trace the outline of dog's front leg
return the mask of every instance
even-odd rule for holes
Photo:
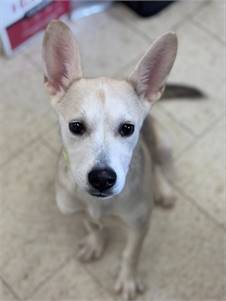
[[[84,262],[88,262],[90,261],[99,259],[103,253],[104,250],[106,245],[106,230],[102,225],[94,223],[88,219],[84,219],[84,225],[87,231],[87,235],[83,238],[79,244],[78,259]]]
[[[145,224],[144,227],[127,227],[128,236],[126,246],[123,253],[121,266],[119,274],[115,286],[115,291],[118,293],[122,293],[124,299],[129,300],[134,299],[138,293],[142,293],[144,289],[143,285],[137,274],[137,267],[143,242],[148,228],[147,224]]]

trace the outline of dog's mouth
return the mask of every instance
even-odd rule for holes
[[[93,191],[89,191],[89,194],[95,197],[100,198],[108,198],[114,195],[113,194],[112,192],[107,192]]]

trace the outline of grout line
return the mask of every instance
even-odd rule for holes
[[[165,99],[161,100],[160,100],[161,110],[171,119],[177,124],[184,130],[189,134],[194,137],[197,135],[187,126],[176,119],[173,114],[166,109],[163,104],[161,106],[161,103],[165,102],[169,102],[167,100],[165,101],[163,100]],[[181,100],[177,99],[176,98],[175,102],[179,102]],[[183,101],[182,99],[181,101]],[[197,101],[199,101],[198,99]]]
[[[131,67],[132,65],[135,70],[136,65],[140,60],[140,59],[142,56],[142,54],[138,56],[135,57],[137,58],[134,58],[129,62],[122,66],[118,71],[113,74],[113,77],[118,78],[125,78],[131,74],[129,74],[129,71],[126,77],[126,74],[125,76],[123,76],[120,74],[125,72],[124,71],[127,69],[129,69],[130,65]],[[144,51],[143,55],[145,53]]]
[[[5,166],[11,162],[12,162],[18,158],[21,154],[22,153],[24,153],[27,148],[31,148],[32,144],[33,146],[37,140],[38,139],[40,138],[39,135],[38,136],[30,140],[30,141],[23,145],[23,147],[16,150],[10,155],[8,159],[0,164],[0,170],[5,167]]]
[[[59,155],[59,151],[56,150],[44,137],[40,137],[40,142],[51,151],[55,153],[57,155]]]
[[[211,2],[211,0],[206,0],[208,1],[204,0],[206,1],[200,1],[201,3],[197,6],[199,7],[193,8],[195,9],[191,11],[191,12],[184,16],[184,19],[179,21],[175,24],[172,27],[173,30],[176,30],[177,29],[185,23],[189,21],[194,20],[192,19],[196,16],[194,16],[194,12],[198,11],[199,14],[201,9],[202,10],[204,7],[205,6],[210,4]]]
[[[197,201],[183,191],[180,187],[177,186],[174,182],[170,181],[170,183],[175,190],[184,197],[186,201],[187,201],[196,207],[200,213],[201,213],[216,226],[220,229],[222,230],[226,230],[225,228],[226,226],[224,225],[216,219],[212,215],[196,202]]]
[[[49,282],[49,281],[53,279],[56,274],[70,262],[74,258],[74,254],[72,253],[57,267],[48,275],[38,284],[37,285],[32,291],[29,295],[24,298],[23,301],[31,298],[37,293],[39,289]]]
[[[25,59],[27,62],[28,66],[25,67],[30,68],[34,67],[36,72],[40,73],[40,70],[37,69],[36,66],[34,66],[33,62],[29,59],[28,58],[26,54],[22,52],[18,55],[17,59],[16,56],[18,54],[14,54],[14,55],[12,59],[10,58],[5,58],[3,55],[3,59],[6,60],[11,60],[15,59],[16,61],[16,59],[21,60]],[[21,71],[17,70],[10,73],[12,74],[8,75],[7,75],[1,79],[0,80],[0,85],[3,85],[5,81],[8,81],[12,76],[20,78],[20,72]],[[19,56],[20,54],[21,56],[20,58]]]
[[[30,54],[26,53],[24,54],[25,56],[28,60],[31,65],[32,63],[32,66],[36,68],[37,71],[43,73],[44,75],[44,70],[39,63],[34,60]]]
[[[200,29],[207,34],[213,38],[214,38],[215,41],[219,43],[223,46],[225,46],[226,44],[226,42],[217,35],[214,33],[208,30],[208,28],[207,28],[201,23],[195,19],[192,19],[191,22]]]
[[[58,124],[55,126],[50,128],[44,133],[43,134],[40,138],[41,143],[46,146],[46,147],[52,151],[57,155],[59,155],[61,152],[63,146],[62,137],[61,139],[59,124]],[[50,133],[55,127],[58,132],[59,139],[60,143],[60,150],[55,149],[49,142],[45,136],[45,134],[46,134]]]
[[[98,286],[106,292],[112,300],[116,300],[114,295],[111,293],[113,293],[111,289],[102,285],[102,284],[98,277],[95,276],[86,265],[83,265],[84,269],[89,275],[98,285]],[[112,287],[114,284],[113,282]]]
[[[49,125],[45,128],[43,128],[43,131],[42,131],[29,140],[28,142],[24,144],[20,147],[14,151],[12,153],[9,157],[9,158],[4,161],[1,163],[0,164],[0,170],[3,166],[4,168],[6,165],[20,156],[21,153],[23,153],[29,148],[37,142],[38,142],[38,140],[42,138],[42,137],[46,132],[47,131],[52,129],[55,121],[51,121]],[[48,115],[46,114],[49,114],[49,110],[47,110],[47,111],[42,114],[41,114],[40,118],[41,118]]]
[[[175,153],[175,149],[177,148],[172,145],[171,150],[172,150],[173,162],[175,162],[177,157],[180,156],[181,153],[187,148],[189,144],[187,145],[183,146],[181,150]],[[163,131],[166,131],[166,127],[164,127],[164,122],[161,123],[160,119],[159,119],[155,116],[151,114],[151,118],[156,122],[156,129],[158,128],[162,128]],[[172,116],[167,116],[171,119],[172,119],[171,122],[175,122],[176,126],[178,126],[180,130],[182,129],[183,131],[183,128],[180,127],[180,123],[179,125],[173,118],[170,117]],[[195,142],[194,141],[194,137],[195,139],[194,135],[190,135],[192,139],[192,141],[191,143]],[[167,112],[166,113],[167,115]]]
[[[0,275],[0,279],[5,287],[10,291],[10,292],[17,300],[21,300],[21,299],[13,289],[7,282],[8,281],[4,281],[6,280]]]
[[[83,265],[84,270],[88,273],[88,274],[105,293],[107,293],[112,300],[117,300],[114,298],[116,297],[112,295],[112,291],[107,287],[103,286],[101,282],[98,278],[99,277],[93,276],[95,275],[91,272],[90,271],[86,266],[87,265]]]
[[[149,42],[149,43],[153,41],[153,37],[151,37],[149,36],[132,22],[124,22],[121,18],[114,15],[112,15],[112,18],[116,20],[122,24],[127,26],[127,28],[131,29],[131,28],[137,33],[140,35],[142,35],[145,40]],[[178,22],[171,26],[171,29],[174,30],[178,29],[178,27],[187,22],[192,16],[193,19],[193,15],[196,10],[198,10],[202,9],[205,5],[210,3],[210,0],[206,0],[208,1],[200,1],[201,3],[189,13],[185,15],[183,19],[178,21]],[[170,9],[170,8],[171,7],[167,8]],[[161,15],[161,12],[160,13]]]
[[[215,126],[219,123],[220,123],[223,117],[224,115],[225,117],[225,111],[223,114],[219,116],[199,134],[195,136],[193,141],[181,152],[180,153],[175,159],[175,163],[178,162],[181,157],[194,146],[198,143],[201,138],[203,138],[212,130],[213,126]]]
[[[12,153],[6,161],[1,163],[0,166],[0,170],[5,167],[5,166],[11,162],[12,162],[18,158],[22,153],[24,153],[29,149],[42,138],[43,133],[41,133],[39,134],[33,138],[28,142],[24,144],[23,143],[23,147],[19,148]]]
[[[94,277],[92,273],[90,273],[85,264],[81,264],[76,258],[76,251],[73,252],[67,257],[62,264],[58,267],[49,275],[38,284],[33,290],[30,295],[25,298],[24,300],[26,300],[32,298],[39,290],[42,287],[54,278],[57,273],[67,265],[70,261],[74,261],[75,260],[76,262],[80,267],[83,270],[92,278],[94,282],[110,296],[108,297],[112,297],[108,290],[104,287],[101,284],[96,277]]]

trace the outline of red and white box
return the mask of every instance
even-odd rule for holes
[[[70,1],[68,0],[59,1],[55,0],[0,0],[0,39],[1,37],[4,52],[7,56],[11,56],[14,50],[26,41],[35,34],[40,31],[44,29],[49,22],[53,19],[57,19],[63,15],[69,13],[70,9]]]

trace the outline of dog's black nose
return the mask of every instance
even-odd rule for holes
[[[88,176],[88,180],[91,186],[97,190],[101,192],[105,191],[110,188],[114,186],[117,177],[115,171],[110,168],[104,168],[100,169],[94,169],[89,172]]]

